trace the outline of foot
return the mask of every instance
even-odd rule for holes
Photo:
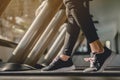
[[[96,71],[100,72],[104,70],[104,69],[110,62],[114,56],[116,54],[112,53],[112,51],[105,47],[104,50],[105,50],[103,54],[98,54],[92,53],[91,58],[86,58],[85,60],[90,62],[90,67],[84,70],[83,72],[92,72]]]
[[[43,71],[66,71],[75,69],[74,65],[73,64],[72,59],[70,58],[66,61],[64,61],[59,58],[55,60],[50,64],[50,65],[40,70]]]

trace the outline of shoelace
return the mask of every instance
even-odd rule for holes
[[[49,64],[52,66],[56,65],[55,64],[59,63],[59,59],[61,59],[59,57],[55,57],[54,60]]]
[[[94,63],[96,59],[95,55],[96,57],[96,54],[94,53],[90,53],[90,57],[86,58],[83,59],[87,62],[90,62],[90,67],[94,67]]]

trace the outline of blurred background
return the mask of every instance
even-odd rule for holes
[[[18,43],[21,39],[31,24],[35,17],[35,12],[36,10],[39,6],[42,0],[11,0],[11,1],[0,17],[0,38],[11,41]],[[0,4],[2,5],[1,1]]]

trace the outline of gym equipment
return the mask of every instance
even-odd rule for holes
[[[12,63],[8,63],[0,62],[0,72],[3,71],[22,71],[31,70],[35,70],[36,68],[30,66],[25,64]]]
[[[32,49],[35,44],[38,40],[41,35],[41,34],[47,26],[55,14],[59,9],[62,5],[62,0],[54,0],[50,1],[52,0],[47,0],[47,1],[43,8],[38,15],[31,25],[30,27],[20,42],[14,51],[12,56],[9,58],[8,62],[19,63],[24,63],[25,60],[29,54],[29,53]]]
[[[0,40],[0,45],[3,46],[7,47],[14,48],[19,44],[17,43],[16,43],[9,41],[1,39]]]

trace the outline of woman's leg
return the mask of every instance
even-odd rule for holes
[[[50,65],[42,69],[42,71],[49,71],[54,70],[54,71],[62,69],[67,70],[71,70],[75,69],[75,66],[74,66],[71,58],[70,57],[72,53],[73,48],[77,40],[80,30],[80,28],[77,24],[70,12],[68,8],[66,8],[66,11],[68,19],[68,23],[66,27],[67,29],[66,33],[64,46],[65,46],[63,53],[58,57],[55,58],[52,62],[51,64],[50,62]]]
[[[75,20],[78,26],[81,27],[81,28],[83,31],[90,45],[91,51],[97,53],[102,53],[104,50],[102,43],[99,41],[99,38],[96,32],[96,30],[92,20],[89,13],[84,5],[80,7],[76,7],[78,6],[72,8],[71,11],[71,13]]]
[[[61,59],[66,60],[64,61],[68,60],[68,59],[70,56],[72,52],[72,50],[74,46],[76,41],[79,34],[80,29],[81,27],[87,39],[90,44],[91,51],[93,52],[102,53],[104,50],[102,45],[96,32],[96,30],[91,18],[89,12],[86,10],[89,10],[85,7],[86,6],[82,4],[84,4],[84,0],[75,0],[77,1],[69,0],[64,0],[64,3],[66,7],[66,14],[68,18],[68,23],[66,36],[65,41],[65,47],[64,51],[62,55],[60,55]]]
[[[68,18],[68,22],[67,20],[68,25],[65,27],[67,28],[66,33],[64,45],[65,47],[63,52],[64,53],[60,55],[61,59],[66,61],[67,60],[68,60],[71,55],[75,44],[77,40],[78,36],[80,32],[80,28],[75,21],[68,9],[66,9],[66,14]]]

